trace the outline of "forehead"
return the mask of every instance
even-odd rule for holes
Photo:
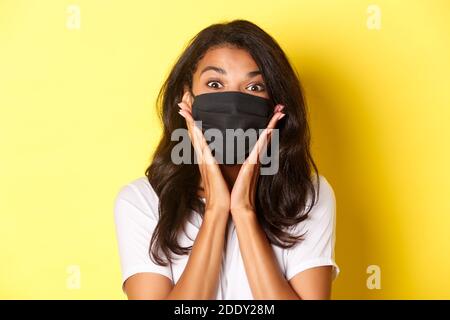
[[[207,51],[203,57],[199,62],[196,72],[197,73],[201,72],[204,67],[209,66],[214,66],[219,67],[224,69],[228,72],[239,71],[245,72],[258,70],[259,69],[256,63],[250,53],[244,49],[228,46],[224,46],[216,48],[212,48]]]

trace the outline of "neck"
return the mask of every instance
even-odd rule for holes
[[[230,193],[232,189],[239,173],[240,167],[241,169],[241,164],[237,164],[233,165],[220,165],[220,168],[223,176],[229,188]]]

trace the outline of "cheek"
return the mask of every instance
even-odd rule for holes
[[[266,91],[262,92],[250,92],[246,91],[246,93],[250,93],[257,96],[268,99],[270,99],[269,95]]]
[[[261,97],[268,99],[270,98],[267,92],[262,92],[261,95]]]
[[[194,78],[192,86],[192,92],[195,96],[198,95],[205,93],[212,92],[213,90],[205,84]]]

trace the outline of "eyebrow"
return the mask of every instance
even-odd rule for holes
[[[224,69],[219,67],[213,66],[208,66],[204,68],[203,68],[200,74],[200,75],[207,71],[211,70],[221,74],[226,75],[227,73]],[[247,78],[251,78],[261,74],[263,73],[259,70],[255,70],[248,73],[247,74]]]

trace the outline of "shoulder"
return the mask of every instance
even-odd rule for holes
[[[339,269],[334,259],[334,251],[336,232],[336,202],[334,190],[330,182],[323,176],[319,174],[319,184],[317,188],[317,180],[314,180],[316,198],[312,207],[310,205],[305,209],[310,209],[306,219],[293,226],[295,235],[302,235],[302,240],[297,243],[292,247],[285,250],[287,262],[286,271],[287,278],[290,279],[297,273],[310,268],[325,265],[329,265],[333,266],[333,279],[338,275]],[[309,197],[310,204],[313,197]]]
[[[319,175],[319,186],[318,191],[316,187],[316,193],[317,197],[315,205],[313,207],[314,210],[318,210],[335,206],[336,200],[335,193],[332,186],[328,180],[323,175]],[[315,185],[317,185],[316,182]]]
[[[125,281],[131,276],[138,273],[150,272],[159,273],[172,280],[172,275],[170,267],[157,265],[151,259],[149,253],[149,248],[152,236],[158,221],[158,198],[146,177],[140,177],[129,182],[119,187],[115,198],[114,211],[114,216],[117,240],[122,272],[122,289],[123,291]]]
[[[127,183],[119,187],[114,202],[115,208],[115,212],[116,216],[122,213],[124,211],[119,209],[124,206],[128,207],[132,207],[137,211],[142,213],[146,215],[152,215],[153,218],[158,211],[158,196],[149,182],[147,177],[143,176],[130,181]]]
[[[314,177],[313,181],[315,194],[315,198],[314,200],[311,194],[308,195],[307,204],[303,211],[309,211],[306,219],[293,227],[297,231],[304,232],[313,229],[334,225],[336,213],[336,199],[334,190],[331,184],[324,175],[318,175],[319,182],[317,185],[317,177]]]

